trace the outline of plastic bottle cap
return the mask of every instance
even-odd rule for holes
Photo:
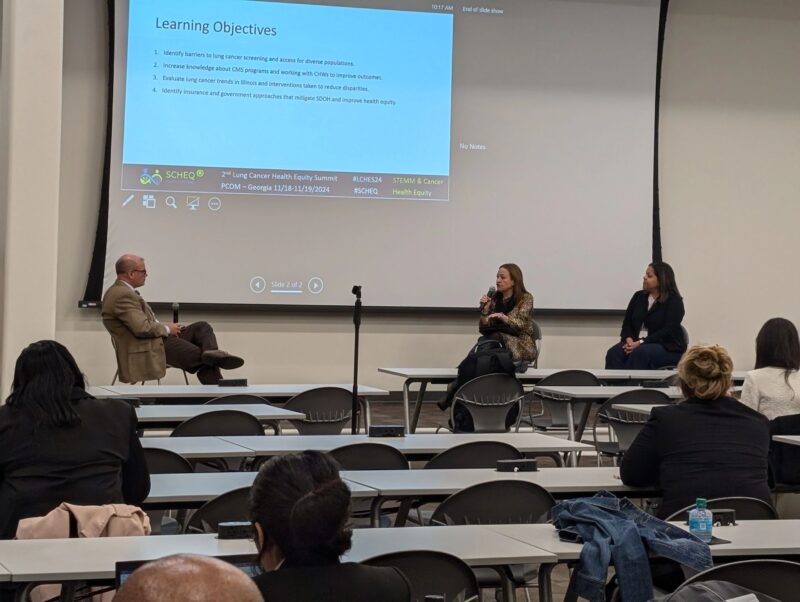
[[[707,500],[704,498],[697,498],[696,501],[696,507],[700,509],[704,509],[707,508]]]

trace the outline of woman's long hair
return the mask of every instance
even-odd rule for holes
[[[55,428],[70,428],[80,423],[80,417],[74,407],[72,400],[74,388],[85,389],[85,380],[73,357],[65,347],[56,341],[44,340],[33,343],[24,349],[17,358],[11,392],[5,402],[8,406],[28,416],[36,426]]]
[[[517,264],[511,263],[506,263],[501,265],[498,269],[506,269],[509,273],[509,275],[514,282],[513,293],[514,299],[516,303],[519,303],[525,293],[529,293],[525,287],[522,271]]]
[[[649,264],[653,269],[658,280],[659,284],[659,297],[658,301],[662,303],[666,301],[670,295],[681,296],[677,285],[673,269],[669,264],[660,261],[656,261]]]
[[[787,384],[790,373],[800,370],[800,339],[795,325],[789,320],[782,318],[771,318],[761,328],[756,338],[756,358],[755,365],[756,369],[767,367],[783,368],[785,372],[784,377]]]

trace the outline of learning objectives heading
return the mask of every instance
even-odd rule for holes
[[[225,21],[216,21],[212,24],[207,22],[203,22],[192,20],[184,21],[161,19],[156,16],[155,23],[155,28],[159,29],[181,31],[190,31],[208,34],[211,32],[224,34],[232,36],[237,35],[278,36],[277,28],[273,27],[264,27],[257,24],[248,24],[244,25]]]

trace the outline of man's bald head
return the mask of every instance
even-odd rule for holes
[[[114,602],[159,602],[165,600],[176,602],[263,602],[263,598],[254,582],[242,571],[229,563],[210,557],[183,554],[166,557],[146,564],[135,571],[125,582],[115,595]]]
[[[115,270],[118,275],[126,273],[137,268],[145,260],[138,256],[130,254],[124,254],[115,262]]]

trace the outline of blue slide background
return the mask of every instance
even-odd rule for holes
[[[139,164],[449,175],[453,30],[453,14],[321,6],[234,0],[130,0],[123,158],[125,164]],[[257,86],[220,86],[223,90],[244,92],[394,98],[396,106],[369,105],[163,94],[160,88],[214,89],[212,85],[152,80],[154,73],[180,76],[321,83],[369,87],[370,92],[338,92]],[[210,53],[294,57],[353,61],[354,68],[242,60],[239,66],[274,69],[335,71],[383,75],[383,80],[299,77],[192,70],[161,70],[161,62],[234,65],[236,61],[162,56],[163,49]],[[212,26],[216,20],[278,28],[278,36],[237,35],[156,29],[155,20],[203,21]]]

